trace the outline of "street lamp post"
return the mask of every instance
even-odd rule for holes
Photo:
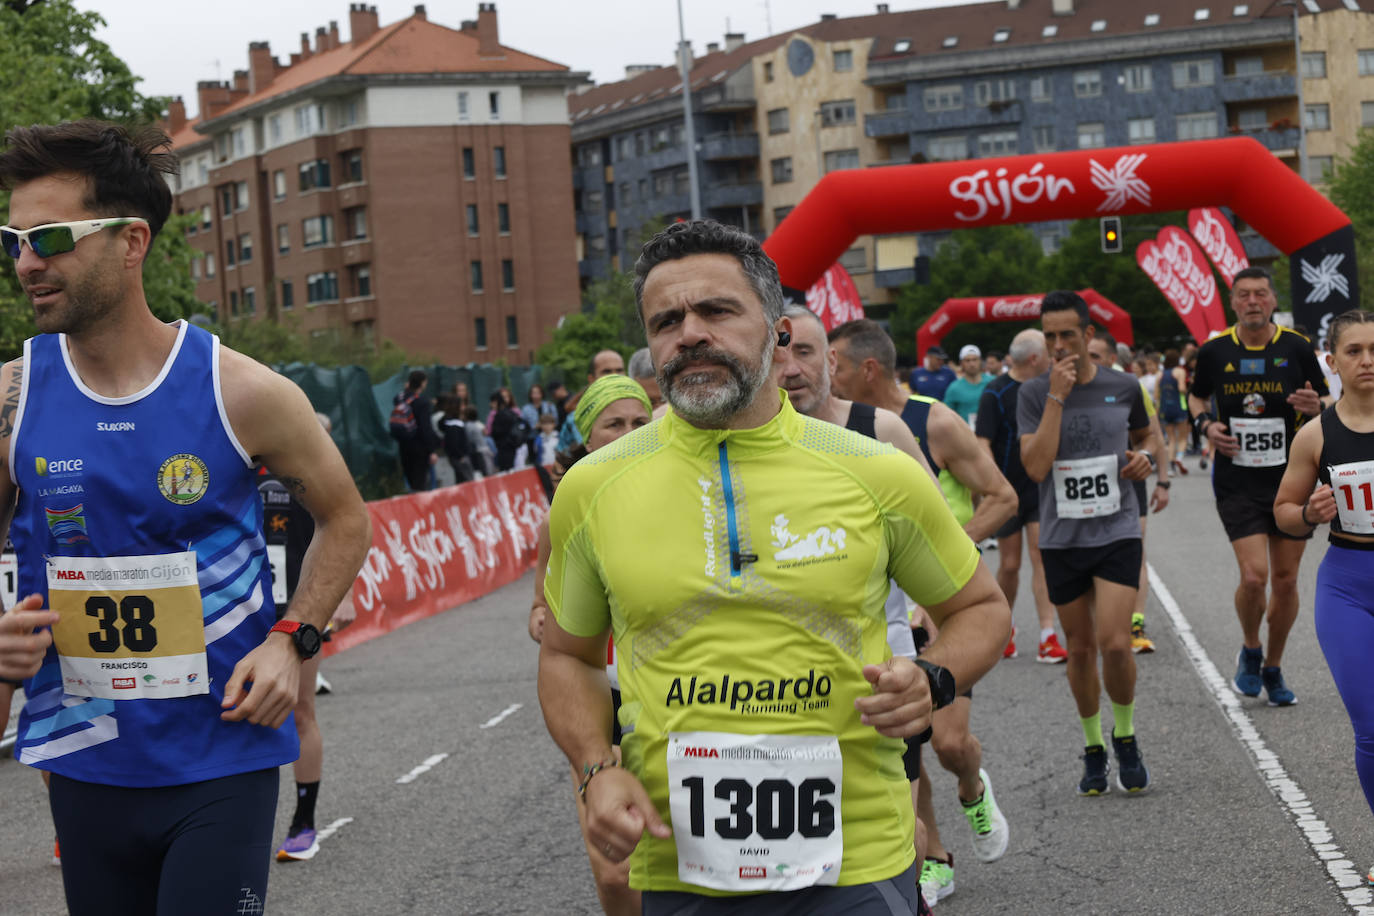
[[[680,38],[679,53],[679,67],[682,84],[682,94],[685,128],[685,137],[689,174],[689,190],[691,205],[691,213],[694,220],[702,218],[701,210],[695,134],[692,111],[689,54],[689,47],[686,41],[683,17],[682,0],[677,0]]]
[[[1302,68],[1302,50],[1301,45],[1298,0],[1279,0],[1278,5],[1292,7],[1293,32],[1299,116],[1298,120],[1299,136],[1299,155],[1300,175],[1305,180],[1309,180],[1308,171],[1308,160],[1306,142],[1306,115],[1304,99],[1304,78]]]

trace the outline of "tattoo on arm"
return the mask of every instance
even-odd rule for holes
[[[306,491],[306,487],[301,479],[297,477],[284,476],[278,479],[287,489],[293,497],[300,498]]]
[[[0,439],[8,439],[13,430],[14,417],[18,409],[23,380],[24,365],[21,361],[15,363],[0,406]]]

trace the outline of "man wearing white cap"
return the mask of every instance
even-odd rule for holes
[[[984,371],[981,350],[975,345],[970,344],[963,347],[959,353],[959,375],[947,388],[944,398],[944,403],[956,412],[972,427],[975,421],[978,405],[983,391],[994,377]]]

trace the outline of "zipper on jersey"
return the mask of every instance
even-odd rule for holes
[[[732,581],[738,579],[742,574],[744,563],[757,562],[758,556],[751,554],[741,554],[740,543],[731,475],[730,474],[726,443],[722,441],[718,447],[719,464],[725,505],[730,554],[730,570]]]

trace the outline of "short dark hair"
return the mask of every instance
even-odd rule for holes
[[[1105,341],[1108,346],[1113,352],[1113,359],[1116,357],[1117,342],[1113,335],[1107,330],[1100,326],[1096,326],[1094,336],[1095,340]]]
[[[1270,288],[1271,292],[1275,291],[1272,274],[1267,269],[1257,266],[1251,266],[1238,271],[1234,276],[1232,283],[1233,289],[1235,282],[1244,279],[1264,279]]]
[[[1090,324],[1090,313],[1084,299],[1075,292],[1068,290],[1056,290],[1048,293],[1043,298],[1040,309],[1042,318],[1047,312],[1064,311],[1073,311],[1078,314],[1080,326],[1086,329]]]
[[[166,133],[153,126],[129,128],[110,122],[86,119],[55,124],[13,128],[6,133],[6,149],[0,153],[0,189],[11,190],[30,181],[63,172],[77,173],[90,179],[83,205],[94,214],[110,217],[138,216],[146,220],[153,237],[161,230],[172,209],[172,193],[164,176],[179,173],[179,160],[169,150],[172,142]]]
[[[408,374],[407,389],[414,391],[427,381],[428,375],[424,370],[418,369],[414,369]]]
[[[846,341],[852,359],[858,363],[871,357],[886,371],[890,373],[895,372],[896,356],[895,346],[889,335],[877,322],[870,319],[855,319],[837,326],[829,332],[828,340],[833,345]]]
[[[643,323],[643,289],[649,272],[659,264],[697,254],[728,254],[738,261],[746,278],[761,301],[765,317],[770,326],[781,317],[784,302],[781,284],[776,264],[763,250],[758,241],[740,229],[707,218],[673,223],[649,239],[644,245],[634,267],[635,275],[633,285],[638,312]]]

